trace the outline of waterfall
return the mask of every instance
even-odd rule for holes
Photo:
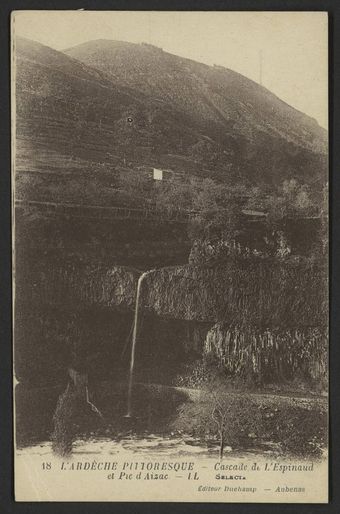
[[[135,306],[134,321],[132,339],[132,344],[130,361],[129,380],[128,386],[127,407],[127,413],[125,417],[131,417],[132,411],[131,405],[132,395],[133,377],[135,358],[135,351],[137,338],[138,324],[139,305],[141,293],[141,288],[144,277],[156,270],[150,270],[141,274],[138,280],[136,298]]]

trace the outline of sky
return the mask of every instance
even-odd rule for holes
[[[12,30],[14,34],[40,42],[59,51],[90,40],[99,39],[110,39],[140,43],[145,42],[161,47],[165,51],[211,65],[215,64],[224,66],[240,73],[264,86],[290,105],[316,119],[321,126],[328,128],[328,51],[327,14],[320,12],[192,12],[126,11],[17,11],[12,18]]]

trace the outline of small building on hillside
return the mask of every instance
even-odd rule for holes
[[[152,170],[152,176],[153,180],[161,181],[172,180],[174,177],[174,173],[172,170],[166,169],[157,168],[153,167]]]
[[[163,169],[153,168],[153,179],[156,180],[163,180]]]
[[[144,174],[151,180],[158,181],[162,181],[171,180],[174,178],[175,174],[172,170],[168,169],[161,168],[157,168],[151,165],[152,166],[144,165],[140,165],[135,168],[137,172],[138,171]]]

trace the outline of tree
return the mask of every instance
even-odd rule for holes
[[[192,198],[192,209],[198,214],[193,218],[189,228],[189,234],[192,239],[208,239],[212,238],[223,239],[234,239],[238,225],[237,205],[233,200],[233,195],[227,186],[217,183],[209,178],[202,181],[191,181]]]
[[[174,428],[198,437],[206,441],[213,439],[218,442],[220,459],[223,458],[224,451],[227,445],[233,448],[245,445],[257,437],[262,431],[262,418],[261,413],[254,399],[249,394],[243,393],[237,393],[227,389],[227,387],[222,381],[215,381],[205,385],[201,391],[200,398],[198,401],[185,403],[180,407],[177,418],[174,422]]]
[[[164,182],[159,182],[155,181],[153,185],[153,193],[156,206],[161,210],[166,210],[167,212],[177,210],[190,210],[192,205],[192,191],[188,183]]]

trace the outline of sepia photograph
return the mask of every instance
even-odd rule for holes
[[[328,503],[329,224],[328,211],[328,19],[327,12],[213,11],[13,11],[11,19],[12,202],[13,236],[13,335],[15,493],[16,501],[146,501],[252,503]]]

